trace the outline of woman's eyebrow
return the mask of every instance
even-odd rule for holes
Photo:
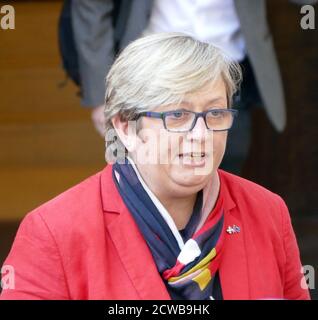
[[[220,96],[215,98],[214,98],[210,100],[205,103],[205,106],[209,106],[213,104],[221,102],[225,103],[225,107],[226,105],[226,99],[225,101],[224,97]],[[193,103],[187,100],[182,100],[179,105],[184,105],[193,106]]]

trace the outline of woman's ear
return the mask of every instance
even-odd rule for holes
[[[124,121],[120,119],[120,115],[116,114],[111,120],[114,128],[119,138],[129,152],[135,151],[136,145],[137,134],[136,129],[136,121]]]

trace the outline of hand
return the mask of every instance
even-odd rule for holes
[[[92,111],[91,116],[94,126],[97,132],[103,137],[105,136],[105,121],[104,110],[105,106],[103,105],[99,105],[101,106],[94,107]]]

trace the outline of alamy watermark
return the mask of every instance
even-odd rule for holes
[[[10,265],[3,265],[0,271],[1,280],[0,284],[2,289],[4,290],[9,289],[15,289],[15,274],[14,267]]]
[[[301,7],[300,13],[303,15],[300,21],[300,25],[303,30],[311,30],[315,29],[315,8],[311,5],[305,5]]]
[[[0,14],[1,12],[0,19],[0,28],[4,30],[10,30],[15,29],[15,10],[13,6],[11,5],[4,5],[0,7]]]
[[[301,287],[304,289],[308,288],[312,290],[315,289],[315,270],[313,266],[309,265],[304,265],[301,270],[301,274],[302,272],[304,276],[301,281]]]

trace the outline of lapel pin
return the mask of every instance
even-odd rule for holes
[[[239,227],[235,225],[231,226],[228,226],[228,227],[226,231],[229,235],[230,234],[239,233],[240,231],[240,227]]]

